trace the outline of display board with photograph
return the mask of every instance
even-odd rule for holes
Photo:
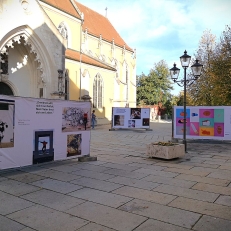
[[[87,155],[90,155],[90,135],[91,121],[90,117],[91,113],[91,102],[81,102],[61,100],[55,100],[17,97],[0,95],[0,169],[4,169],[25,166],[49,161],[60,160]]]
[[[186,139],[204,139],[225,140],[231,140],[231,107],[227,106],[186,106]],[[173,133],[175,138],[182,138],[184,131],[184,111],[183,107],[175,106],[174,109],[174,129]]]
[[[150,127],[150,109],[148,108],[125,108],[113,107],[112,110],[112,128],[146,128],[146,129]]]

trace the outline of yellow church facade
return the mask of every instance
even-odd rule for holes
[[[112,107],[136,107],[136,51],[127,45],[107,18],[80,3],[73,0],[64,0],[60,1],[54,0],[5,0],[0,2],[0,24],[4,26],[0,29],[0,94],[6,94],[25,97],[46,98],[58,98],[77,101],[88,100],[92,101],[92,107],[96,112],[96,117],[105,117],[111,119]],[[12,16],[18,19],[13,21]]]

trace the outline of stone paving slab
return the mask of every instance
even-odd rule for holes
[[[146,221],[137,228],[136,227],[135,231],[189,231],[190,229],[183,228],[181,227],[166,223],[157,220],[151,219],[149,219]]]
[[[199,191],[199,190],[183,188],[174,186],[166,185],[161,185],[153,189],[153,191],[160,192],[172,195],[185,197],[203,201],[212,202],[213,202],[218,198],[219,194],[212,193],[208,192]]]
[[[6,215],[20,210],[34,205],[34,203],[30,202],[15,196],[2,192],[0,192],[1,203],[0,206],[0,214],[2,215]]]
[[[164,171],[159,171],[151,169],[140,168],[140,169],[134,171],[134,173],[142,173],[150,175],[153,175],[160,176],[173,178],[177,176],[178,175],[179,175],[178,173],[174,173],[163,170]]]
[[[202,176],[206,176],[210,173],[205,171],[199,170],[200,171],[189,169],[190,170],[185,169],[173,168],[167,168],[162,171],[165,171],[172,172],[181,174],[183,174],[181,173],[191,175]]]
[[[213,185],[202,183],[198,183],[191,188],[193,189],[200,190],[208,192],[214,192],[214,193],[226,195],[231,196],[231,188],[227,187],[225,187]]]
[[[179,175],[174,179],[180,179],[184,180],[197,182],[210,184],[214,185],[227,186],[230,182],[231,181],[220,179],[208,177],[203,177],[191,175],[181,174]]]
[[[77,170],[74,171],[74,172],[82,170],[82,169],[85,170],[97,172],[100,172],[98,173],[108,170],[112,169],[109,167],[107,167],[107,163],[103,163],[105,164],[103,166],[99,165],[87,164],[79,165],[81,164],[77,165]]]
[[[98,172],[87,170],[81,169],[83,170],[73,171],[72,174],[78,175],[76,176],[86,177],[98,180],[105,180],[115,177],[115,175],[114,174],[106,173],[109,171],[103,172]]]
[[[155,165],[160,166],[162,166],[168,168],[166,167],[173,168],[180,168],[189,170],[190,169],[194,167],[189,165],[187,167],[187,163],[184,164],[186,165],[182,165],[182,163],[177,164],[173,163],[165,162],[160,162]]]
[[[115,194],[102,191],[88,188],[84,188],[73,192],[67,195],[73,196],[71,197],[76,197],[81,199],[86,200],[100,204],[116,208],[122,205],[127,202],[132,200],[133,198]]]
[[[196,213],[191,212],[175,208],[170,207],[163,205],[150,202],[136,199],[132,200],[134,201],[129,202],[121,207],[119,208],[124,211],[125,211],[144,216],[150,218],[182,227],[191,229],[199,219],[201,215]]]
[[[202,214],[220,218],[224,219],[231,220],[231,211],[230,207],[216,204],[212,203],[195,200],[181,197],[179,197],[177,198],[168,205],[177,208]]]
[[[25,226],[8,218],[0,215],[0,221],[1,231],[21,231],[24,227],[25,229]]]
[[[114,229],[108,228],[104,226],[96,224],[97,223],[92,223],[92,222],[79,229],[76,231],[117,231]]]
[[[231,197],[229,196],[224,196],[223,195],[219,196],[219,197],[215,202],[215,203],[227,206],[231,206]]]
[[[43,171],[41,171],[38,173],[37,174],[42,176],[43,177],[50,178],[61,181],[69,182],[69,181],[81,178],[82,177],[74,174],[63,172],[58,171],[51,169],[47,169]]]
[[[143,173],[132,171],[134,172],[129,171],[114,169],[110,169],[112,170],[108,170],[103,173],[110,174],[111,174],[115,176],[115,175],[128,177],[128,178],[141,179],[149,175],[148,173]]]
[[[147,218],[116,209],[101,205],[91,202],[87,202],[66,211],[72,215],[79,217],[83,219],[89,220],[101,225],[117,230],[126,231],[131,231],[145,221]]]
[[[185,162],[181,162],[179,165],[185,166],[184,165],[188,166],[197,167],[211,168],[216,169],[220,167],[220,165],[214,164],[209,164],[199,163],[191,162],[191,159],[189,163],[189,161]]]
[[[231,231],[231,221],[218,218],[208,216],[204,215],[197,223],[193,228],[193,230],[200,231]]]
[[[40,188],[32,185],[27,184],[13,180],[8,180],[6,181],[1,181],[0,184],[0,190],[7,193],[17,196],[21,196],[21,195],[25,194],[39,190],[40,190]]]
[[[80,179],[71,181],[71,183],[82,186],[82,187],[86,187],[94,189],[101,190],[107,192],[109,192],[121,187],[122,187],[122,185],[114,183],[101,180],[94,179],[85,177],[83,177]]]
[[[103,165],[107,167],[107,168],[111,168],[106,170],[114,169],[118,169],[128,171],[133,171],[139,169],[140,167],[128,165],[126,164],[119,164],[111,163],[107,163]]]
[[[128,164],[128,166],[134,166],[138,168],[150,169],[151,170],[160,171],[166,168],[165,166],[159,166],[155,164],[157,163],[151,164],[144,164],[133,162],[135,163]]]
[[[58,192],[65,194],[69,193],[76,190],[81,189],[82,187],[77,185],[66,182],[56,180],[47,178],[47,179],[42,180],[31,183],[34,185],[44,189],[47,189]]]
[[[86,220],[57,211],[40,205],[37,205],[30,207],[17,212],[11,214],[7,216],[7,217],[16,221],[24,225],[36,230],[41,231],[55,230],[56,231],[63,231],[64,229],[70,231],[74,231],[79,228],[87,224],[88,222]]]
[[[231,171],[231,166],[229,165],[223,164],[225,165],[220,166],[219,169],[226,170],[227,170]]]
[[[167,204],[176,198],[176,196],[151,191],[137,188],[129,187],[130,186],[125,186],[113,191],[113,193],[125,196],[139,199],[154,202],[165,205]]]
[[[175,178],[163,177],[151,175],[148,176],[142,179],[143,181],[154,182],[161,184],[177,186],[181,187],[190,188],[197,183],[195,182],[197,181],[191,181],[183,180]]]
[[[42,190],[31,193],[21,196],[21,198],[25,199],[25,200],[33,202],[59,211],[65,211],[73,207],[85,202],[85,200],[80,199],[70,196],[55,192],[43,189]]]
[[[28,227],[24,228],[21,230],[19,231],[35,231],[35,229],[32,229]]]
[[[230,180],[231,178],[231,171],[223,170],[218,171],[220,172],[213,172],[208,175],[208,177],[221,179]]]
[[[135,179],[125,177],[117,176],[119,177],[112,178],[108,180],[108,181],[116,183],[123,185],[125,185],[137,188],[146,189],[151,190],[160,185],[157,183],[149,182],[142,179],[141,180]]]
[[[58,165],[52,165],[54,166],[46,165],[43,167],[46,169],[51,169],[62,172],[70,173],[75,171],[78,170],[78,163],[77,166],[64,164],[65,165],[60,165],[60,164]]]
[[[24,172],[19,171],[21,172],[15,172],[4,174],[4,176],[10,179],[18,181],[25,183],[31,183],[35,181],[37,181],[45,178],[43,177],[38,175],[26,173]]]

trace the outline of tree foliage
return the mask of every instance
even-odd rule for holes
[[[193,100],[194,105],[231,105],[231,30],[230,26],[226,26],[222,34],[218,43],[215,43],[215,36],[211,34],[211,31],[205,31],[201,38],[196,56],[204,66],[203,67],[203,71],[199,79],[192,84],[192,85],[188,87],[188,91],[190,96]]]
[[[144,103],[147,105],[151,105],[159,103],[157,102],[162,102],[163,104],[169,99],[171,95],[170,92],[173,88],[172,83],[169,77],[169,69],[165,61],[163,60],[162,60],[157,63],[155,63],[153,68],[152,68],[147,76],[143,73],[139,76],[137,76],[137,101],[140,105],[140,103]]]

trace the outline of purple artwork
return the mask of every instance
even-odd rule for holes
[[[191,122],[190,125],[190,135],[197,136],[199,136],[199,123],[197,122]]]
[[[199,109],[199,114],[200,118],[214,118],[214,109]]]
[[[217,136],[224,137],[224,123],[214,123],[214,136]]]

